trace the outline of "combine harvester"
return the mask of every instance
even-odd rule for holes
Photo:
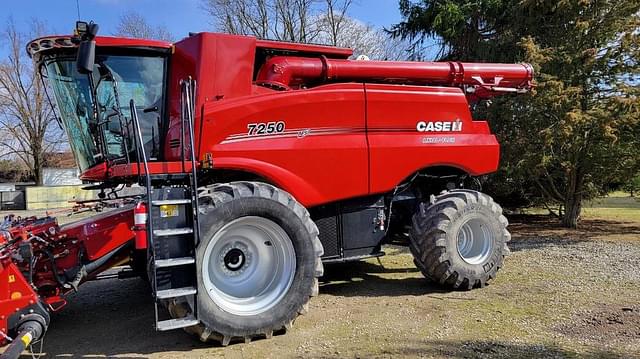
[[[107,201],[121,200],[120,208],[60,227],[55,218],[5,218],[0,237],[0,343],[9,344],[3,357],[12,358],[45,334],[52,313],[65,307],[66,295],[107,269],[125,264],[149,280],[155,300],[155,328],[161,331],[183,328],[204,340],[216,340],[222,344],[264,338],[288,331],[297,315],[306,313],[310,298],[318,294],[318,278],[323,275],[323,263],[352,261],[384,254],[380,248],[391,241],[404,241],[415,257],[415,264],[428,279],[457,290],[485,286],[503,264],[510,235],[500,206],[474,186],[474,177],[496,171],[499,160],[499,145],[486,122],[472,119],[470,104],[495,96],[531,90],[533,71],[530,65],[445,62],[398,62],[349,60],[351,49],[260,40],[253,37],[199,32],[173,44],[158,41],[97,36],[97,24],[79,22],[74,36],[50,36],[32,40],[26,49],[50,87],[83,180],[93,182]],[[119,188],[139,183],[147,194],[135,197],[118,198]]]

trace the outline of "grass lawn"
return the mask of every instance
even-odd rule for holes
[[[621,192],[614,192],[606,197],[586,202],[582,214],[584,218],[589,219],[597,218],[618,221],[624,221],[640,223],[640,198],[636,197],[630,197],[627,193]]]
[[[633,224],[631,223],[640,224],[640,197],[630,197],[628,193],[618,191],[610,194],[605,197],[583,202],[583,206],[581,215],[582,219],[593,220],[605,220]],[[543,215],[549,212],[544,208],[535,207],[524,210],[525,214]]]

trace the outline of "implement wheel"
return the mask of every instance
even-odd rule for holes
[[[506,228],[508,224],[507,219],[503,216],[501,207],[490,197],[480,192],[469,190],[453,190],[432,198],[431,204],[422,203],[413,218],[413,225],[410,234],[410,247],[416,265],[427,278],[446,286],[456,289],[470,289],[483,286],[494,277],[503,264],[503,258],[510,253],[506,244],[511,237]]]
[[[267,184],[254,182],[235,182],[207,187],[200,197],[199,217],[201,240],[197,249],[197,272],[198,282],[197,311],[201,324],[186,330],[199,336],[201,340],[216,340],[226,346],[232,341],[249,341],[259,338],[270,338],[274,333],[284,333],[289,329],[297,316],[307,312],[309,298],[318,294],[318,277],[323,274],[321,258],[323,251],[318,236],[318,230],[305,208],[286,192]],[[186,303],[169,305],[173,317],[182,317],[190,305]]]

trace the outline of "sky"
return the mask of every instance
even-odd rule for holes
[[[114,31],[119,19],[122,14],[131,11],[135,11],[141,14],[153,25],[163,25],[178,38],[185,36],[190,32],[212,31],[213,27],[207,15],[201,8],[202,0],[78,0],[81,20],[92,20],[100,25],[100,35],[111,35]],[[78,18],[78,13],[75,0],[11,0],[4,2],[0,15],[0,21],[5,22],[11,18],[20,30],[27,31],[34,18],[43,21],[52,34],[66,34],[71,33]],[[349,15],[364,22],[380,27],[388,27],[400,20],[400,14],[398,8],[398,0],[356,0],[350,9]]]

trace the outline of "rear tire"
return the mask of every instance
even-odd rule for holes
[[[453,190],[432,198],[431,204],[422,203],[413,218],[413,224],[410,234],[410,247],[416,265],[427,278],[446,286],[456,289],[470,289],[483,286],[496,276],[497,271],[503,266],[503,258],[510,253],[506,243],[510,240],[511,236],[507,229],[508,221],[502,214],[502,208],[489,196],[479,192],[470,190]]]
[[[198,279],[197,312],[202,324],[185,329],[191,333],[198,335],[202,341],[215,340],[226,346],[233,341],[247,342],[259,338],[269,338],[274,334],[283,333],[290,329],[297,316],[306,313],[310,297],[318,295],[318,279],[323,273],[321,258],[323,251],[318,236],[318,230],[305,208],[286,192],[268,184],[253,182],[234,182],[206,187],[199,197],[200,242],[196,251],[197,275]],[[175,303],[169,303],[169,311],[174,318],[182,317],[192,310],[189,302]]]

